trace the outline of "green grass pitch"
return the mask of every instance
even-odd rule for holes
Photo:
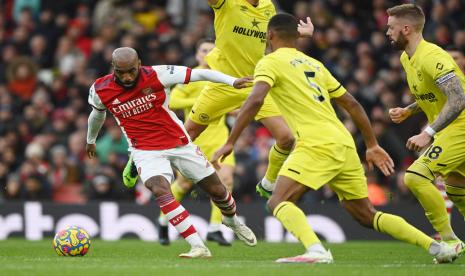
[[[278,264],[273,262],[276,258],[301,254],[303,250],[300,244],[286,243],[267,243],[261,242],[253,249],[235,241],[232,247],[221,247],[212,243],[208,244],[213,255],[211,259],[186,260],[177,258],[178,254],[188,250],[188,246],[185,242],[177,241],[164,248],[157,243],[128,239],[112,242],[94,240],[88,254],[83,257],[59,257],[52,249],[51,239],[38,242],[27,241],[20,239],[11,239],[0,242],[0,275],[170,275],[181,275],[185,276],[204,275],[224,276],[229,275],[243,276],[248,275],[329,275],[333,276],[340,275],[409,275],[465,275],[465,256],[452,264],[434,265],[430,256],[420,248],[397,242],[349,242],[342,244],[328,244],[335,259],[335,264]]]

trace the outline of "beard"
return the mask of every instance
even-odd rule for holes
[[[139,74],[138,74],[134,81],[129,83],[126,83],[122,81],[117,77],[115,75],[115,81],[118,85],[122,86],[125,90],[130,90],[136,87],[139,76]]]
[[[400,32],[397,41],[392,40],[391,43],[394,48],[398,50],[405,50],[407,44],[407,40],[405,36],[401,33]]]

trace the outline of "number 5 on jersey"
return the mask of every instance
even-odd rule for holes
[[[304,73],[309,84],[315,91],[314,99],[320,102],[323,102],[325,99],[323,95],[319,86],[313,82],[312,81],[312,80],[315,76],[315,72],[311,71],[304,71]]]

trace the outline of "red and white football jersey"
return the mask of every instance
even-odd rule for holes
[[[142,66],[138,78],[136,86],[131,89],[126,89],[116,83],[114,74],[110,74],[96,80],[90,89],[88,103],[99,110],[109,110],[115,118],[121,129],[128,141],[130,147],[143,150],[160,150],[174,148],[178,146],[189,144],[190,139],[182,123],[172,111],[168,107],[170,92],[170,88],[174,85],[180,83],[188,83],[190,80],[191,69],[183,66],[161,65],[163,66]]]

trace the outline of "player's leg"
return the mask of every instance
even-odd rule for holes
[[[317,190],[323,185],[333,178],[339,169],[341,162],[338,158],[339,154],[334,154],[339,150],[331,147],[321,146],[313,146],[309,142],[298,140],[294,149],[283,166],[279,173],[275,188],[268,202],[268,207],[276,218],[281,222],[288,232],[293,234],[303,245],[307,251],[302,255],[293,257],[278,259],[277,262],[331,263],[333,260],[331,253],[325,249],[307,221],[306,215],[294,204],[308,190]]]
[[[297,201],[309,188],[286,176],[279,176],[275,189],[268,202],[268,207],[273,214],[282,224],[287,231],[295,236],[303,245],[306,250],[305,254],[293,257],[285,258],[281,258],[275,261],[282,263],[292,263],[296,262],[303,263],[333,263],[333,258],[330,252],[326,250],[308,222],[306,216],[302,210],[295,205]]]
[[[402,218],[398,216],[378,211],[374,208],[368,198],[360,198],[362,199],[344,200],[341,202],[343,206],[351,215],[355,219],[362,225],[368,228],[371,228],[381,233],[387,234],[398,240],[406,242],[410,244],[420,246],[430,253],[438,263],[451,262],[457,258],[459,253],[456,249],[445,244],[441,244],[408,223]]]
[[[175,200],[171,190],[170,183],[174,177],[172,171],[170,161],[158,151],[150,151],[134,150],[133,155],[134,161],[138,169],[141,179],[146,187],[153,193],[162,212],[165,214],[169,221],[186,241],[191,245],[191,250],[187,253],[180,254],[179,256],[187,258],[210,257],[210,252],[203,242],[192,223],[188,212],[179,202]]]
[[[208,229],[207,238],[208,241],[214,241],[223,246],[230,246],[231,244],[224,238],[222,233],[220,229],[222,222],[222,215],[221,210],[217,207],[213,201],[211,201],[211,212],[210,221]],[[233,186],[233,180],[234,166],[223,163],[222,162],[220,170],[217,173],[221,181],[231,193]]]
[[[270,195],[274,188],[274,184],[276,180],[278,173],[282,166],[282,165],[287,158],[294,145],[295,140],[290,129],[281,115],[277,107],[270,96],[267,96],[263,105],[256,117],[271,133],[277,142],[272,146],[269,153],[269,160],[267,170],[264,177],[257,185],[257,191],[262,197],[269,198]]]
[[[443,175],[446,179],[449,174],[457,170],[460,166],[464,159],[465,153],[463,147],[463,142],[465,138],[465,134],[460,131],[452,129],[445,129],[435,140],[433,144],[425,150],[419,158],[408,168],[404,177],[404,181],[406,185],[412,192],[419,201],[423,208],[428,219],[444,241],[459,240],[451,228],[450,221],[442,195],[432,182],[436,176]],[[451,177],[450,181],[454,180]]]
[[[185,177],[191,180],[207,192],[216,206],[220,209],[223,216],[223,224],[232,229],[236,236],[249,246],[255,246],[257,241],[255,235],[247,226],[240,222],[236,215],[236,204],[234,199],[231,194],[221,182],[213,167],[197,146],[191,143],[183,147],[179,147],[170,151],[170,158],[174,164]]]
[[[343,206],[352,216],[356,220],[363,226],[374,229],[379,232],[388,234],[397,239],[414,245],[418,245],[422,247],[435,257],[438,262],[449,262],[454,260],[457,256],[457,252],[451,247],[446,244],[441,245],[430,237],[406,222],[403,218],[390,214],[379,212],[372,205],[368,198],[368,194],[366,180],[363,169],[356,151],[354,148],[346,148],[345,152],[341,150],[341,155],[344,154],[346,158],[340,173],[328,184],[337,194]]]
[[[184,125],[188,133],[192,140],[193,142],[208,126],[208,124],[200,124],[195,122],[190,119],[188,119],[185,123]]]
[[[446,180],[446,192],[448,197],[453,203],[457,208],[462,215],[465,216],[465,178],[463,175],[465,171],[465,163],[459,167],[456,171],[449,174]],[[461,254],[465,253],[465,246],[463,242],[458,239],[457,240],[447,241],[450,245],[459,245],[462,247]]]
[[[183,177],[180,173],[177,173],[177,177],[175,181],[171,185],[171,191],[176,201],[181,202],[184,197],[186,193],[190,191],[192,187],[192,182]],[[160,244],[165,245],[170,245],[168,227],[169,222],[166,216],[161,211],[158,219],[159,225],[159,240]]]

